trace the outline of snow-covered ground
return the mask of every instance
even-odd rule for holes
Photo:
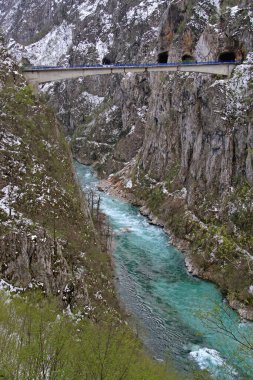
[[[145,0],[147,1],[143,1],[131,9],[127,12],[127,18],[128,22],[130,22],[134,19],[140,19],[144,21],[145,20],[149,18],[158,8],[162,3],[166,2],[162,0]]]

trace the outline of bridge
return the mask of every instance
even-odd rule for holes
[[[39,84],[54,81],[59,81],[69,79],[74,79],[87,76],[110,74],[125,74],[129,72],[137,73],[154,72],[166,72],[170,73],[179,72],[214,74],[225,76],[230,76],[236,64],[240,63],[242,62],[232,61],[227,62],[219,61],[213,61],[211,62],[183,62],[151,64],[121,64],[99,65],[90,65],[66,67],[54,66],[39,66],[25,67],[23,70],[24,75],[28,81],[36,86]]]

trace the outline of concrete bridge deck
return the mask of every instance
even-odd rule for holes
[[[122,73],[120,74],[125,74],[129,72],[137,73],[154,72],[189,72],[208,74],[214,74],[226,76],[230,76],[234,68],[239,62],[222,62],[216,61],[214,62],[182,62],[159,64],[124,64],[102,65],[91,65],[67,67],[39,66],[28,67],[23,70],[26,79],[33,84],[37,84],[55,81],[59,81],[69,79],[76,79],[76,78],[94,75],[115,74]]]

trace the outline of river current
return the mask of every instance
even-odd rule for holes
[[[251,338],[253,343],[253,328],[251,323],[240,320],[236,313],[231,310],[223,299],[220,292],[214,284],[195,278],[187,273],[184,263],[184,255],[169,243],[169,238],[162,228],[148,224],[148,219],[141,215],[137,207],[101,192],[101,208],[108,218],[114,233],[115,248],[113,254],[117,279],[116,287],[121,301],[131,316],[131,323],[137,331],[151,355],[159,360],[169,360],[187,375],[197,368],[206,369],[216,380],[253,379],[253,354],[246,350],[236,340],[244,341]],[[95,189],[98,180],[90,167],[75,163],[75,167],[83,190]]]

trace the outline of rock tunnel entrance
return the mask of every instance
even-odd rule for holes
[[[232,62],[230,61],[234,62],[236,60],[236,56],[235,52],[231,51],[227,51],[220,53],[219,57],[219,61],[224,62]]]
[[[182,59],[182,62],[194,62],[196,61],[194,57],[192,55],[188,54],[184,54],[181,59]]]
[[[167,63],[168,61],[168,51],[164,51],[166,52],[162,52],[158,54],[157,62],[160,63]]]
[[[102,63],[104,65],[109,65],[113,63],[110,58],[109,58],[105,56],[104,58],[103,56]]]

